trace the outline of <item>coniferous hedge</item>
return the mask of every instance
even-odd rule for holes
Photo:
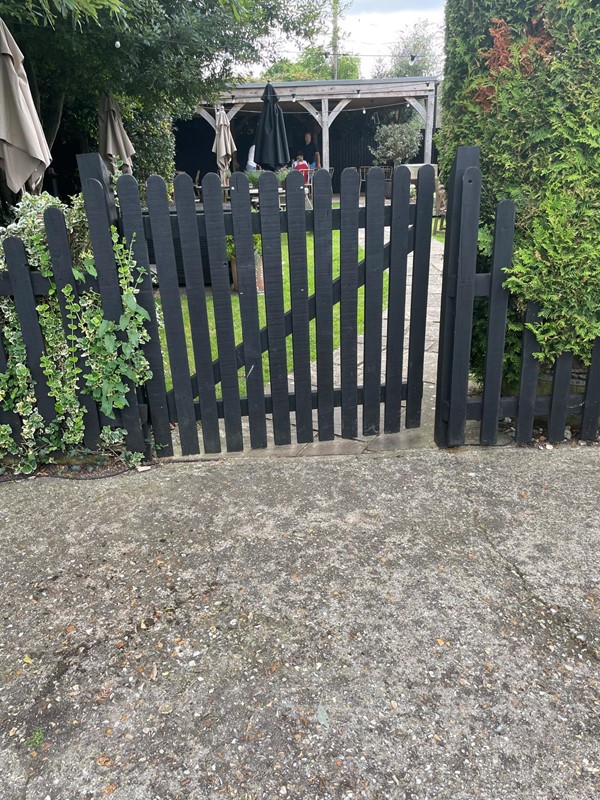
[[[507,284],[523,306],[527,300],[537,300],[541,305],[541,321],[535,327],[542,359],[551,363],[562,351],[570,351],[588,363],[593,342],[600,333],[600,5],[593,0],[447,0],[446,62],[443,99],[444,115],[439,141],[442,175],[449,171],[457,145],[480,145],[484,186],[480,248],[481,262],[489,257],[495,204],[506,197],[514,199],[517,207],[517,233],[514,265]],[[512,369],[516,368],[516,351],[514,347]]]

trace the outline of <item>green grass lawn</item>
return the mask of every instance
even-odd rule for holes
[[[283,280],[284,306],[286,311],[291,308],[289,264],[287,245],[287,235],[283,234],[281,239],[282,245]],[[195,368],[188,305],[184,291],[182,291],[181,300],[183,318],[186,333],[187,351],[191,374],[195,373]],[[218,356],[218,350],[213,301],[210,289],[207,298],[207,305],[212,353],[215,360]],[[239,294],[232,292],[232,306],[236,346],[243,341],[239,299]],[[308,283],[309,295],[314,293],[314,252],[313,235],[308,233],[307,240]],[[332,271],[334,279],[339,276],[339,231],[334,231],[332,239],[332,252],[333,260]],[[333,308],[333,325],[334,349],[340,348],[340,307],[338,302]],[[161,338],[168,390],[172,387],[165,331],[161,327]],[[358,334],[364,331],[364,286],[358,290]],[[316,320],[311,320],[310,325],[310,333],[311,361],[316,361]],[[260,326],[266,326],[266,311],[264,295],[258,295],[258,307]],[[288,373],[293,372],[293,347],[292,336],[287,336],[287,355]],[[263,372],[265,383],[269,381],[268,352],[263,353]],[[388,272],[384,271],[384,306],[387,306]],[[244,370],[240,369],[240,392],[245,396],[245,385]],[[363,249],[359,248],[359,260],[364,257]],[[156,301],[160,306],[160,298],[157,292]],[[220,397],[220,384],[216,391]]]

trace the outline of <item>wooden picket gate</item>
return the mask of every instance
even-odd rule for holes
[[[85,204],[98,278],[86,282],[100,293],[105,317],[118,322],[122,307],[110,226],[116,226],[145,272],[137,300],[149,314],[150,341],[143,347],[153,376],[142,388],[129,387],[128,404],[112,423],[126,428],[128,449],[162,457],[174,454],[173,422],[176,426],[182,454],[219,453],[224,443],[227,451],[266,447],[271,435],[275,445],[311,442],[316,434],[321,441],[367,435],[420,425],[434,179],[433,167],[424,166],[419,173],[416,203],[410,201],[410,171],[402,166],[395,170],[392,201],[386,204],[384,171],[375,167],[368,175],[365,206],[359,203],[359,175],[353,168],[343,172],[339,208],[333,208],[330,174],[322,170],[314,176],[312,210],[306,210],[303,175],[293,171],[285,181],[285,210],[280,210],[280,192],[276,175],[266,172],[260,178],[258,212],[252,208],[248,180],[242,172],[231,176],[231,208],[225,207],[219,176],[207,174],[202,183],[203,206],[198,206],[190,176],[178,175],[172,205],[162,178],[152,176],[146,186],[147,210],[142,206],[137,182],[130,174],[118,178],[115,200],[99,160],[88,156],[80,162]],[[34,377],[40,410],[48,423],[54,417],[53,405],[40,364],[44,343],[36,311],[37,298],[48,293],[49,281],[29,268],[22,243],[14,239],[5,244],[10,275],[0,276],[0,293],[13,296],[23,324],[28,364]],[[61,289],[69,283],[77,296],[65,223],[60,210],[50,209],[45,218],[53,272],[66,332],[69,323]],[[227,247],[227,236],[233,237],[236,255],[242,341],[236,341]],[[85,405],[86,446],[93,449],[106,419],[88,396],[80,395]],[[258,233],[262,243],[266,326],[260,326],[253,237]],[[338,303],[340,332],[338,382],[334,370],[334,310]],[[314,293],[309,295],[308,245],[314,240]],[[340,231],[339,264],[333,264],[333,231]],[[387,304],[387,353],[382,359],[383,315]],[[218,355],[212,351],[209,327],[214,315]],[[364,290],[363,329],[359,331],[359,296]],[[411,297],[406,297],[411,252],[413,256]],[[159,324],[162,313],[168,360],[164,356]],[[289,269],[289,299],[284,294],[284,269]],[[405,343],[407,302],[410,307],[410,333]],[[2,411],[2,418],[17,427],[17,417]],[[207,254],[211,287],[205,286],[205,261]],[[152,288],[151,271],[156,270],[159,290]],[[183,295],[190,315],[187,322],[182,311]],[[384,298],[384,274],[389,273],[388,291]],[[289,268],[282,258],[282,247],[287,247]],[[5,356],[0,346],[0,370],[5,367]],[[311,338],[317,363],[311,366]],[[187,352],[190,338],[195,369]],[[290,338],[292,353],[290,365],[286,347]],[[360,362],[364,360],[364,377],[360,381]],[[262,355],[268,353],[268,371]]]
[[[492,445],[497,441],[499,419],[508,417],[515,422],[515,442],[523,444],[531,441],[535,419],[547,425],[548,440],[555,443],[563,440],[567,418],[577,418],[580,439],[592,441],[597,439],[600,410],[600,337],[595,342],[582,393],[573,392],[573,355],[565,352],[553,364],[550,394],[541,394],[539,388],[540,361],[533,356],[538,349],[535,337],[527,325],[537,319],[539,308],[535,302],[528,305],[523,321],[520,383],[516,395],[503,395],[502,387],[507,316],[510,294],[503,284],[512,261],[515,220],[514,202],[506,200],[497,205],[492,266],[490,272],[477,272],[477,248],[482,177],[479,168],[479,148],[460,147],[456,157],[449,186],[436,397],[435,441],[441,448],[464,445],[466,420],[479,421],[479,444]],[[474,301],[476,297],[488,298],[487,341],[483,386],[481,395],[470,395],[468,389],[470,369]]]

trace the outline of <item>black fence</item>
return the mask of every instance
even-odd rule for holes
[[[368,173],[365,205],[360,204],[358,171],[351,169],[343,171],[339,208],[333,208],[331,178],[325,169],[314,176],[312,209],[307,211],[304,177],[297,171],[286,177],[283,212],[277,176],[267,172],[260,178],[258,211],[251,202],[248,180],[241,172],[231,176],[230,206],[223,203],[223,188],[216,174],[205,175],[202,185],[203,205],[198,204],[190,177],[178,175],[172,204],[162,178],[151,176],[146,187],[147,209],[142,207],[137,181],[127,174],[118,179],[116,204],[102,174],[95,180],[93,161],[80,162],[91,241],[98,278],[86,282],[100,293],[105,318],[117,322],[123,310],[110,227],[116,224],[144,273],[137,301],[148,312],[150,341],[143,346],[153,377],[142,387],[130,387],[127,407],[118,412],[116,423],[126,429],[128,449],[166,457],[174,452],[172,423],[177,423],[182,453],[220,452],[224,441],[227,451],[241,450],[245,444],[244,417],[251,448],[267,447],[270,432],[276,445],[312,441],[316,433],[320,440],[357,437],[360,423],[363,435],[400,431],[403,405],[406,428],[420,425],[434,177],[433,167],[425,166],[419,173],[416,204],[410,202],[410,171],[402,166],[395,170],[392,203],[386,202],[384,172],[377,167]],[[15,239],[5,242],[9,274],[0,276],[0,294],[13,296],[23,327],[28,365],[34,378],[39,409],[47,423],[54,419],[54,407],[40,363],[45,346],[36,310],[37,299],[48,293],[50,281],[29,268],[23,244]],[[69,284],[76,298],[81,285],[74,279],[66,227],[61,211],[51,208],[45,218],[52,268],[66,333],[70,323],[62,289]],[[85,407],[85,445],[94,450],[102,425],[109,423],[88,395],[80,395]],[[227,236],[235,246],[242,341],[236,340]],[[266,325],[260,326],[255,261],[255,234],[261,238]],[[339,369],[334,376],[334,308],[339,305]],[[413,254],[409,336],[405,343],[409,255]],[[387,305],[387,354],[382,360],[383,312]],[[19,419],[10,412],[2,412],[1,421],[9,421],[18,436]],[[211,347],[210,314],[216,327],[217,358]],[[333,235],[339,230],[339,259],[333,259]],[[284,295],[284,270],[289,274],[289,303]],[[164,320],[164,348],[162,342],[157,306]],[[206,254],[212,287],[205,287]],[[176,240],[182,253],[179,272],[175,249]],[[153,289],[151,275],[155,269],[160,289]],[[0,343],[0,371],[7,365]],[[316,365],[311,365],[311,338],[316,354]],[[384,295],[384,272],[389,272],[388,290]],[[291,370],[288,358],[287,340],[291,340]],[[364,292],[364,305],[359,308],[359,290]],[[288,266],[281,259],[286,247]],[[182,265],[185,285],[180,287]]]
[[[499,420],[508,417],[516,421],[515,440],[522,444],[531,441],[536,419],[546,424],[550,443],[563,441],[567,421],[573,417],[577,423],[581,440],[597,439],[600,408],[600,337],[595,343],[591,363],[583,379],[573,371],[573,355],[564,352],[552,367],[550,393],[541,393],[540,362],[534,355],[538,349],[535,337],[527,325],[536,321],[539,309],[534,302],[528,306],[523,322],[521,371],[518,393],[513,396],[503,395],[503,371],[509,292],[503,285],[512,260],[515,223],[515,207],[511,201],[502,201],[497,208],[491,272],[477,273],[477,247],[482,179],[480,169],[478,148],[459,148],[454,166],[449,189],[439,348],[435,434],[436,443],[442,447],[457,446],[465,443],[466,420],[480,421],[479,442],[487,446],[497,442]],[[474,299],[480,297],[488,299],[487,342],[482,395],[469,396],[469,382]]]

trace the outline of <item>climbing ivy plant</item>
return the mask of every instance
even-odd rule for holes
[[[591,0],[447,0],[446,69],[443,97],[444,116],[439,142],[442,172],[447,177],[457,145],[480,145],[483,177],[482,222],[480,256],[482,268],[489,260],[495,204],[506,197],[514,200],[518,211],[514,264],[507,277],[507,285],[517,299],[517,312],[521,314],[528,300],[540,303],[540,321],[531,326],[539,341],[539,359],[551,363],[562,351],[569,351],[588,364],[593,344],[600,331],[600,71],[600,8]],[[513,332],[509,337],[508,358],[513,378],[519,343]],[[475,350],[482,348],[476,337]]]
[[[17,207],[14,222],[0,231],[0,243],[9,236],[18,236],[24,243],[30,267],[37,270],[50,281],[49,295],[36,306],[46,349],[40,363],[55,407],[56,417],[47,425],[37,407],[32,376],[26,362],[26,353],[19,320],[12,298],[0,297],[0,326],[2,341],[7,357],[7,370],[0,374],[0,405],[4,410],[16,412],[21,422],[21,435],[16,441],[8,424],[0,425],[0,471],[9,463],[16,473],[30,474],[41,464],[53,460],[57,454],[72,454],[83,450],[85,409],[79,399],[78,392],[93,396],[106,416],[115,419],[115,411],[127,405],[128,381],[139,386],[152,376],[142,348],[148,337],[145,323],[149,314],[136,302],[143,271],[136,265],[131,250],[113,229],[112,238],[122,300],[122,315],[117,323],[104,318],[100,295],[84,283],[86,276],[96,276],[94,258],[90,246],[82,196],[75,197],[71,206],[64,205],[47,193],[37,196],[25,195]],[[44,211],[53,205],[63,211],[72,249],[74,278],[80,283],[77,299],[71,286],[64,290],[69,332],[65,337],[43,222]],[[126,433],[119,429],[107,427],[102,431],[102,443],[111,447]],[[0,270],[5,269],[4,252],[0,245]],[[88,365],[84,376],[80,363]],[[137,461],[140,457],[125,456],[129,460]]]

